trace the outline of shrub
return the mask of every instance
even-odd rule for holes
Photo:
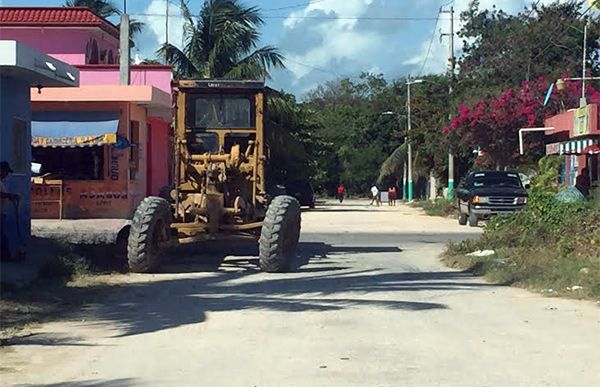
[[[456,214],[456,209],[453,201],[441,198],[439,198],[434,201],[430,201],[428,200],[416,202],[414,204],[415,207],[418,207],[423,209],[427,215],[432,216],[436,216],[447,217]]]

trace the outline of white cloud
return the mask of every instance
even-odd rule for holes
[[[382,36],[376,32],[368,31],[359,31],[357,27],[358,19],[344,19],[343,17],[363,15],[374,0],[325,0],[313,2],[305,8],[299,11],[293,12],[283,21],[284,35],[296,29],[304,29],[309,32],[318,34],[320,42],[316,42],[301,53],[285,53],[290,60],[285,64],[295,77],[291,84],[297,84],[299,80],[317,68],[322,68],[335,73],[336,69],[329,69],[332,62],[344,60],[354,61],[361,64],[363,68],[373,67],[372,57],[368,57],[370,53],[374,53],[383,41]],[[313,20],[309,18],[316,15],[322,16],[326,15],[337,16],[341,18]],[[304,20],[303,17],[310,17]]]
[[[154,36],[154,42],[151,43],[155,50],[166,41],[166,2],[163,0],[152,0],[143,13],[143,15],[135,17],[146,23],[146,28],[150,30]],[[178,6],[170,4],[169,9],[169,34],[168,38],[170,43],[177,46],[181,46],[183,37],[183,27],[182,29],[183,19],[181,10]]]

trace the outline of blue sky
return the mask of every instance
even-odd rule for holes
[[[438,35],[440,30],[447,30],[449,24],[447,14],[435,21],[441,5],[452,4],[457,12],[455,29],[459,28],[458,13],[467,7],[470,0],[244,0],[245,4],[262,8],[266,23],[262,30],[262,43],[278,46],[287,59],[287,69],[274,71],[268,83],[273,87],[292,92],[301,97],[309,90],[322,82],[344,76],[354,77],[362,71],[382,73],[389,79],[410,74],[416,77],[422,73],[443,72],[447,63],[447,40],[440,42]],[[165,39],[165,18],[166,0],[127,0],[128,11],[133,17],[144,21],[148,26],[143,34],[136,39],[136,48],[133,53],[143,58],[154,57],[154,52]],[[175,44],[181,42],[182,29],[177,0],[171,0],[170,13],[169,41]],[[488,8],[495,5],[509,12],[517,12],[532,2],[527,0],[480,0],[481,8]],[[7,6],[60,6],[63,0],[0,0],[0,4]],[[196,14],[203,0],[190,0],[190,8]],[[122,6],[123,0],[114,0],[115,4]],[[460,43],[457,39],[456,46],[460,50]],[[552,0],[546,0],[541,3],[548,3]]]

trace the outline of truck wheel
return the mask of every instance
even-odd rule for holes
[[[458,216],[458,221],[459,225],[466,225],[467,223],[468,218],[467,214],[461,212]]]
[[[296,199],[290,196],[276,196],[271,202],[269,206],[264,220],[259,243],[259,261],[261,269],[266,272],[283,272],[289,270],[296,251],[300,233],[301,221],[301,212],[300,205]]]
[[[468,223],[470,227],[477,227],[478,225],[478,220],[477,215],[473,213],[470,210],[468,217]]]
[[[170,243],[170,225],[172,221],[172,216],[169,203],[164,199],[157,197],[147,197],[138,206],[133,218],[129,235],[128,244],[128,252],[127,256],[129,269],[133,272],[144,273],[156,269],[160,262],[159,258],[162,251]]]

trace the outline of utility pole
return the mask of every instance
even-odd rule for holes
[[[124,12],[121,16],[120,21],[120,59],[119,63],[120,75],[120,85],[129,85],[130,81],[130,34],[129,32],[130,28],[129,24],[130,22],[128,14]]]
[[[405,200],[407,199],[407,163],[405,160],[404,165],[403,172],[402,199]]]
[[[412,147],[410,139],[411,125],[411,94],[410,89],[411,81],[409,76],[407,83],[407,114],[408,126],[407,130],[408,134],[407,138],[408,144],[407,158],[408,160],[408,180],[407,182],[408,186],[407,201],[409,202],[413,200],[413,190],[412,167]]]
[[[165,32],[165,44],[168,45],[169,41],[169,0],[165,0],[166,2],[166,9]]]
[[[440,8],[440,13],[448,13],[450,16],[450,20],[449,33],[442,33],[441,36],[448,36],[449,40],[449,51],[448,55],[449,67],[449,101],[451,100],[453,91],[454,73],[455,68],[454,47],[454,10],[451,6],[449,11],[442,11]],[[450,147],[449,146],[448,161],[448,199],[450,200],[454,199],[454,178],[455,174],[454,169],[454,156]],[[451,119],[451,112],[449,115],[449,119]]]
[[[580,107],[584,107],[587,105],[586,96],[586,71],[587,49],[587,40],[588,28],[590,19],[587,15],[584,27],[583,45],[582,70],[582,93],[580,101]]]

